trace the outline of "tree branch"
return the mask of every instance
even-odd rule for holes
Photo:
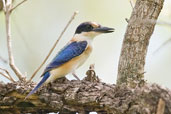
[[[4,76],[4,77],[13,82],[7,75],[1,72],[0,71],[0,75]]]
[[[63,30],[58,38],[53,46],[44,60],[41,64],[35,71],[31,77],[28,82],[30,82],[41,68],[45,63],[55,48],[59,41],[62,37],[64,33],[75,17],[78,13],[79,12],[75,11],[71,18],[68,22],[64,29]]]
[[[7,0],[7,2],[4,1],[6,0],[3,0],[4,6],[5,4],[4,9],[5,18],[6,26],[6,30],[7,44],[8,52],[9,60],[9,64],[11,68],[19,79],[20,80],[22,80],[23,75],[22,74],[19,69],[18,69],[14,63],[14,60],[12,52],[11,36],[11,32],[10,21],[10,16],[11,12],[12,2],[11,0]]]
[[[1,11],[2,9],[3,11],[3,4],[2,0],[0,0],[0,13]]]
[[[154,29],[156,22],[157,19],[163,6],[163,4],[164,0],[137,0],[128,24],[127,29],[125,34],[121,52],[118,69],[117,85],[118,84],[126,83],[126,84],[131,86],[134,87],[138,85],[139,86],[144,83],[143,76],[144,78],[144,71],[145,59],[147,51],[150,38],[154,30]]]
[[[134,7],[132,1],[130,0],[130,4],[132,8],[132,11]]]
[[[109,114],[155,114],[158,109],[158,102],[161,97],[165,103],[165,109],[164,114],[171,114],[171,91],[164,89],[159,86],[155,84],[151,85],[146,85],[142,88],[138,88],[132,89],[125,86],[127,85],[118,86],[114,85],[106,84],[102,82],[94,82],[94,83],[87,81],[79,81],[75,80],[69,81],[60,79],[56,82],[49,84],[49,86],[45,86],[38,91],[34,95],[30,96],[27,100],[24,101],[25,95],[26,97],[28,91],[32,89],[31,84],[25,85],[25,83],[15,84],[10,83],[6,84],[0,84],[0,112],[3,113],[12,111],[16,110],[19,113],[39,113],[60,112],[60,114],[74,114],[77,112],[92,112],[92,111],[104,114],[108,113]]]
[[[16,8],[28,0],[24,0],[22,1],[12,8],[11,7],[11,12],[16,9]]]
[[[6,11],[5,5],[6,6],[5,0],[1,0],[2,2],[2,8],[4,11],[5,13]]]
[[[0,68],[0,70],[4,71],[8,76],[12,82],[15,82],[11,75],[10,74],[6,69]]]

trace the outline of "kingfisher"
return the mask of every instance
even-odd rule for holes
[[[90,55],[92,51],[93,47],[92,44],[94,37],[103,33],[110,33],[114,31],[114,29],[112,28],[102,26],[99,24],[95,22],[82,22],[77,28],[73,37],[67,44],[64,48],[61,49],[61,50],[47,66],[41,76],[42,78],[41,80],[36,86],[26,97],[27,98],[31,95],[39,88],[45,83],[47,83],[46,84],[59,78],[63,77],[68,74],[70,73],[74,74],[72,75],[78,79],[80,79],[76,76],[75,71],[75,70],[79,68],[87,59]]]

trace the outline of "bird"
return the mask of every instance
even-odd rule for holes
[[[114,28],[105,27],[95,22],[83,22],[77,27],[74,35],[70,41],[61,49],[53,59],[47,66],[41,76],[42,78],[41,80],[36,86],[25,98],[26,99],[31,95],[37,91],[45,82],[46,84],[59,78],[63,77],[68,74],[71,73],[78,79],[79,79],[75,74],[75,70],[79,68],[87,59],[91,53],[93,48],[92,43],[94,38],[99,35],[103,33],[109,33],[114,32]]]

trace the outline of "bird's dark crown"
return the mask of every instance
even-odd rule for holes
[[[94,22],[83,22],[85,23],[81,23],[77,28],[75,32],[75,34],[79,34],[83,32],[95,32],[98,33],[96,32],[101,33],[109,33],[114,32],[114,28],[112,28],[101,26],[101,25]]]
[[[85,23],[81,23],[77,28],[75,32],[75,34],[79,34],[83,32],[89,32],[93,30],[94,28],[91,22],[83,22]]]

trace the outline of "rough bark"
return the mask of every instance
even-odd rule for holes
[[[143,79],[145,59],[150,38],[152,34],[154,29],[155,23],[162,8],[163,4],[163,0],[137,0],[136,4],[130,19],[125,36],[123,43],[121,55],[119,65],[117,85],[112,85],[101,82],[99,80],[97,77],[91,77],[96,75],[92,69],[87,72],[87,75],[91,75],[81,81],[74,81],[76,80],[69,81],[65,79],[60,79],[55,82],[43,87],[32,96],[25,100],[24,99],[28,92],[32,89],[34,84],[30,82],[28,83],[24,82],[8,83],[9,84],[0,83],[0,113],[5,114],[38,113],[59,112],[62,114],[74,114],[77,112],[84,114],[93,111],[97,112],[100,114],[152,114],[158,114],[162,113],[167,114],[171,114],[171,91],[166,89],[161,88],[159,85],[153,84],[148,84],[144,83]],[[137,84],[142,86],[136,86]],[[132,88],[133,85],[136,88]],[[127,86],[128,84],[132,87]]]
[[[164,0],[137,0],[131,16],[129,20],[126,32],[124,38],[121,52],[118,69],[118,75],[117,84],[120,84],[125,83],[130,86],[135,87],[136,85],[140,85],[144,83],[143,79],[144,75],[144,71],[145,59],[147,51],[150,38],[154,30],[154,29],[156,22],[157,19],[163,6],[163,4]]]
[[[54,83],[49,84],[47,87],[44,87],[35,94],[24,101],[25,96],[31,88],[29,83],[27,87],[25,83],[18,84],[10,83],[6,84],[0,83],[0,113],[12,113],[16,112],[16,114],[27,113],[38,113],[59,112],[62,114],[68,113],[73,114],[77,112],[87,113],[93,111],[104,114],[106,113],[117,114],[156,114],[158,109],[158,103],[161,98],[165,103],[164,114],[171,114],[171,91],[164,89],[159,86],[155,84],[150,85],[150,84],[144,86],[140,88],[133,89],[129,88],[125,85],[119,86],[106,84],[101,82],[97,82],[81,81],[82,82],[73,80],[71,81],[61,79]]]

